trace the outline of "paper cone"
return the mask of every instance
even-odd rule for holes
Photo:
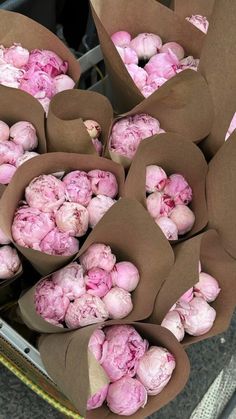
[[[146,173],[146,167],[153,164],[162,167],[166,172],[168,176],[175,173],[182,174],[186,179],[193,191],[193,199],[189,206],[195,214],[196,219],[192,230],[185,235],[178,238],[182,239],[186,239],[201,231],[206,226],[208,219],[205,191],[205,187],[207,171],[207,165],[203,155],[197,146],[187,141],[182,137],[175,134],[168,133],[158,135],[148,140],[143,141],[138,150],[130,168],[125,184],[125,196],[138,200],[146,209],[146,193],[145,189]]]
[[[106,159],[95,156],[89,156],[70,153],[49,153],[34,158],[26,162],[18,169],[11,182],[6,189],[1,199],[0,224],[2,229],[9,238],[14,242],[11,233],[11,227],[15,212],[21,199],[23,199],[26,186],[36,177],[42,174],[49,174],[61,171],[69,172],[75,170],[80,170],[89,171],[93,169],[98,169],[110,171],[115,175],[119,186],[119,196],[123,196],[124,180],[124,172],[122,167]],[[67,263],[72,260],[75,255],[69,256],[56,256],[50,255],[14,244],[18,249],[31,263],[40,274],[45,275],[63,266]]]
[[[86,419],[98,419],[102,418],[111,419],[116,419],[124,417],[113,413],[105,406],[95,410],[86,413],[86,406],[89,396],[94,393],[90,389],[100,389],[106,382],[102,368],[97,362],[96,371],[96,375],[91,373],[89,378],[89,361],[92,358],[88,356],[88,343],[91,335],[96,328],[102,327],[101,323],[99,326],[89,326],[83,329],[65,334],[44,336],[39,343],[39,350],[46,369],[49,374],[61,390],[75,406],[78,410],[80,414],[86,417]],[[142,419],[147,416],[158,410],[174,398],[182,389],[186,383],[189,375],[189,361],[185,352],[181,346],[170,332],[162,327],[150,324],[127,322],[135,327],[142,337],[148,339],[151,345],[155,345],[165,347],[175,356],[176,366],[171,379],[167,385],[158,396],[149,396],[146,406],[130,417],[134,419]],[[121,323],[112,321],[114,322],[106,322],[106,326]]]
[[[187,346],[213,336],[224,332],[229,326],[236,304],[236,261],[229,256],[224,250],[220,242],[219,237],[213,229],[208,231],[174,247],[175,257],[175,263],[169,276],[164,283],[156,299],[154,310],[150,319],[154,323],[160,324],[165,316],[176,301],[189,289],[199,281],[198,265],[200,259],[202,267],[202,271],[211,275],[216,278],[219,284],[221,291],[216,300],[210,304],[216,311],[216,318],[212,329],[207,333],[201,336],[191,336],[186,334],[182,344]]]
[[[57,151],[72,152],[84,154],[92,154],[97,155],[91,139],[84,125],[83,120],[89,119],[96,120],[100,125],[102,129],[102,133],[100,139],[104,146],[108,135],[109,128],[113,118],[113,109],[108,99],[96,92],[79,90],[67,90],[56,95],[50,103],[49,112],[47,120],[47,142],[49,151]]]
[[[173,0],[172,2],[172,6],[174,10],[180,17],[184,18],[189,17],[193,15],[201,15],[207,17],[208,21],[211,16],[213,9],[215,0]]]
[[[155,298],[163,282],[168,275],[174,261],[172,249],[170,245],[155,223],[138,202],[124,198],[119,201],[106,213],[102,219],[95,227],[86,240],[79,253],[78,258],[92,243],[103,243],[110,246],[117,258],[117,261],[130,261],[138,268],[140,275],[140,280],[138,286],[132,293],[133,310],[125,319],[125,321],[136,321],[144,319],[150,316],[154,305]],[[20,298],[19,303],[22,317],[25,323],[31,328],[42,333],[59,333],[69,331],[69,329],[64,329],[50,324],[35,312],[34,298],[36,285],[27,292]]]
[[[120,112],[125,112],[131,109],[143,100],[143,96],[128,73],[110,37],[115,32],[121,30],[127,30],[133,37],[142,32],[148,32],[157,34],[162,38],[164,42],[175,41],[181,44],[188,55],[192,55],[197,59],[200,55],[205,35],[195,28],[190,26],[188,22],[185,22],[171,10],[154,0],[128,0],[118,0],[90,0],[94,20],[97,30],[103,54],[107,70],[111,80],[114,91],[114,98],[116,106]],[[164,87],[164,85],[157,90],[161,92]]]

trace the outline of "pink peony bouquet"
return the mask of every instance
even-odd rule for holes
[[[11,278],[15,276],[15,275],[22,267],[20,259],[16,250],[10,246],[9,247],[10,241],[7,236],[6,236],[2,230],[0,230],[0,282]]]
[[[138,270],[131,262],[126,261],[116,262],[116,257],[112,252],[111,248],[104,244],[96,243],[91,245],[79,259],[78,262],[73,262],[40,282],[36,289],[34,300],[36,312],[48,322],[61,327],[74,328],[78,328],[110,319],[121,319],[127,316],[133,310],[132,297],[131,293],[137,287],[140,278]]]

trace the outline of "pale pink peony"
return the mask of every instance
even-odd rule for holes
[[[103,269],[108,272],[111,272],[116,262],[116,258],[114,254],[112,252],[110,246],[103,244],[97,243],[93,243],[80,257],[80,262],[85,271],[87,271],[93,268],[99,268]]]
[[[1,228],[0,231],[0,245],[3,245],[10,244],[11,241],[2,230]]]
[[[198,265],[199,273],[201,273],[202,269],[201,263],[200,260]]]
[[[118,184],[116,178],[114,174],[108,171],[100,170],[92,170],[88,172],[88,176],[91,183],[92,191],[94,195],[104,195],[113,198],[117,195],[118,191]]]
[[[47,97],[43,97],[45,98],[38,98],[39,103],[41,104],[43,108],[46,115],[47,116],[48,116],[50,101],[51,100]]]
[[[153,346],[148,350],[140,360],[138,365],[137,372],[137,377],[147,390],[148,395],[156,395],[160,393],[168,383],[171,378],[176,365],[174,356],[165,348]]]
[[[60,286],[65,294],[71,301],[77,298],[86,293],[85,283],[83,275],[83,271],[82,266],[75,262],[70,263],[70,264],[56,272],[52,274],[52,280],[55,284]]]
[[[55,215],[56,224],[59,230],[63,232],[67,233],[71,236],[80,237],[86,234],[87,230],[88,230],[89,214],[86,208],[79,204],[71,202],[65,202],[57,211]]]
[[[187,22],[188,21],[204,33],[206,34],[208,31],[209,26],[209,22],[206,17],[205,17],[201,15],[193,15],[190,17],[186,17]]]
[[[3,121],[0,120],[0,142],[9,140],[9,136],[10,136],[9,134],[10,130],[8,125]]]
[[[181,319],[180,315],[177,311],[173,310],[169,311],[163,320],[161,324],[161,325],[171,331],[179,342],[183,340],[185,333],[183,325]]]
[[[131,48],[135,50],[137,54],[139,59],[147,60],[151,58],[153,55],[157,54],[162,46],[162,41],[160,37],[159,36],[152,33],[141,33],[134,38],[133,38],[131,42],[130,43]]]
[[[52,282],[51,280],[46,278],[37,285],[34,297],[35,308],[37,313],[48,322],[53,324],[58,325],[64,321],[67,310],[70,302],[67,296],[65,296],[63,291],[61,287]]]
[[[21,266],[21,262],[18,255],[16,250],[11,247],[7,245],[0,247],[0,281],[3,280],[8,279],[14,276],[20,268]]]
[[[196,71],[197,71],[199,63],[199,59],[196,59],[192,56],[187,56],[180,61],[180,65],[178,69],[177,68],[177,73],[179,73],[183,71],[184,70],[190,69]]]
[[[140,336],[133,326],[127,325],[114,325],[116,326],[111,326],[104,329],[106,339],[103,345],[103,359],[102,366],[112,382],[116,381],[125,376],[133,377],[136,373],[139,361],[148,349],[148,342]]]
[[[21,145],[18,145],[14,143],[11,141],[4,141],[0,142],[0,164],[7,163],[12,165],[16,165],[16,162],[19,157],[22,156],[24,151]]]
[[[35,152],[29,151],[27,151],[17,159],[16,163],[16,167],[19,167],[20,166],[27,161],[34,157],[40,156],[38,155],[40,154]]]
[[[162,191],[164,188],[166,184],[167,178],[167,176],[164,170],[160,167],[156,165],[150,165],[146,167],[146,192],[151,193],[157,191]]]
[[[174,208],[175,206],[174,201],[167,195],[157,191],[149,195],[146,200],[146,203],[148,211],[153,218],[157,219],[160,217],[165,216],[169,216],[169,215]]]
[[[100,125],[97,121],[91,120],[84,120],[84,124],[90,137],[93,139],[98,138],[101,133],[102,130]]]
[[[135,265],[133,263],[124,261],[122,262],[116,263],[112,271],[111,270],[111,275],[113,286],[116,286],[125,290],[129,292],[132,292],[137,286],[139,282],[140,278],[139,272]]]
[[[175,207],[175,203],[172,198],[168,195],[164,193],[162,195],[161,208],[160,215],[163,216],[169,216],[174,209]],[[158,217],[153,217],[156,218]]]
[[[199,275],[199,281],[198,283],[194,285],[194,295],[197,297],[201,297],[207,301],[207,302],[211,302],[215,301],[221,290],[218,283],[216,279],[207,273],[201,272]]]
[[[4,59],[7,63],[12,65],[17,68],[21,68],[28,64],[29,57],[30,53],[27,49],[22,47],[21,44],[14,43],[11,47],[5,49],[4,54]]]
[[[30,52],[30,55],[27,67],[29,68],[27,69],[33,69],[34,71],[41,70],[49,75],[49,76],[54,77],[59,75],[63,73],[64,74],[67,72],[68,68],[68,64],[67,62],[62,60],[55,52],[48,50],[43,50],[35,49]]]
[[[92,353],[97,361],[100,362],[102,358],[103,350],[103,346],[105,339],[105,335],[103,331],[99,329],[98,329],[94,331],[90,338],[88,346],[89,349]]]
[[[234,114],[229,127],[225,137],[225,141],[227,140],[234,131],[236,128],[236,113]],[[1,142],[1,138],[0,140]]]
[[[178,240],[178,230],[176,225],[170,218],[166,217],[161,217],[155,220],[156,223],[160,228],[167,239],[171,241],[176,240]]]
[[[168,42],[163,45],[160,50],[161,53],[165,53],[169,51],[170,50],[177,56],[178,60],[182,60],[185,56],[185,52],[183,48],[179,43],[175,42]]]
[[[151,86],[155,91],[161,87],[167,80],[167,78],[162,77],[161,78],[157,72],[152,72],[152,73],[148,75],[147,81],[147,85]]]
[[[88,205],[87,208],[89,215],[89,226],[93,229],[96,225],[102,218],[105,214],[116,202],[117,201],[107,196],[101,195],[97,195],[96,197],[92,198],[92,199]]]
[[[165,187],[164,190],[165,193],[170,196],[174,199],[176,205],[181,204],[188,205],[192,200],[192,190],[190,186],[186,180],[182,175],[178,174],[172,174],[168,179]]]
[[[49,232],[43,239],[40,244],[40,250],[44,253],[51,254],[49,255],[64,256],[69,256],[75,254],[79,251],[79,242],[75,237],[71,237],[68,232],[62,232],[57,228],[55,228]]]
[[[128,32],[124,31],[119,31],[114,33],[113,33],[111,37],[112,42],[117,46],[123,47],[128,46],[131,40],[131,36]]]
[[[179,65],[179,61],[176,55],[170,50],[167,51],[169,52],[161,53],[157,54],[151,57],[149,61],[145,66],[144,68],[147,73],[150,74],[154,72],[161,77],[168,79],[172,78],[175,75]]]
[[[43,99],[46,97],[50,99],[54,96],[55,92],[55,88],[54,86],[53,79],[45,72],[40,70],[36,70],[32,68],[26,72],[23,77],[20,81],[20,89],[30,94],[36,98],[39,99]]]
[[[91,396],[90,397],[87,402],[87,409],[88,411],[101,407],[104,402],[106,399],[108,391],[109,386],[107,383],[105,386],[100,389],[97,393]]]
[[[23,69],[19,69],[15,67],[10,64],[5,63],[1,63],[3,64],[0,64],[0,84],[4,85],[5,86],[15,88],[19,88],[21,78],[24,76],[25,72]]]
[[[37,250],[41,250],[39,245],[43,238],[55,227],[54,216],[51,214],[44,213],[39,210],[40,209],[28,207],[29,206],[25,205],[16,210],[12,226],[12,235],[15,242],[19,245]]]
[[[125,317],[132,311],[133,307],[133,305],[131,295],[129,292],[121,288],[117,287],[114,287],[110,289],[110,291],[103,297],[103,301],[109,313],[109,317],[113,319],[121,319]]]
[[[22,146],[25,151],[30,151],[38,147],[38,140],[35,127],[29,122],[24,121],[20,121],[11,126],[10,131],[10,139],[15,143]]]
[[[186,332],[191,335],[196,336],[200,336],[208,332],[212,327],[214,323],[216,317],[216,313],[215,309],[208,304],[203,298],[198,297],[194,297],[190,303],[189,302],[190,310],[182,317],[182,321]]]
[[[52,175],[41,175],[38,177],[34,178],[26,188],[25,191],[25,197],[27,202],[30,207],[36,208],[44,212],[49,212],[56,211],[64,202],[66,198],[65,193],[65,187],[62,181],[58,179]]]
[[[116,48],[124,64],[128,65],[130,64],[134,64],[138,65],[138,57],[134,49],[130,48],[130,46],[120,47],[121,46],[116,46]]]
[[[68,200],[71,202],[77,203],[82,205],[86,207],[89,203],[92,197],[92,190],[90,180],[88,175],[85,171],[76,170],[67,174],[62,180],[65,186],[66,195]]]
[[[5,185],[9,184],[12,178],[16,171],[17,170],[15,166],[5,163],[7,164],[4,164],[0,165],[0,184],[4,184]]]
[[[86,291],[87,293],[93,295],[97,296],[101,298],[105,296],[111,288],[112,286],[112,281],[111,274],[108,272],[100,268],[93,268],[89,270],[88,269],[86,276],[85,275]]]
[[[170,219],[176,224],[178,231],[178,235],[183,235],[190,231],[192,229],[195,222],[195,216],[193,212],[190,208],[184,205],[176,205],[175,207],[170,214]]]
[[[192,287],[184,293],[179,299],[178,301],[182,303],[183,302],[189,303],[193,298],[194,297],[193,292],[193,287]]]
[[[152,85],[146,85],[148,84],[144,85],[142,89],[141,88],[141,92],[145,98],[149,97],[150,95],[156,91],[156,87]]]
[[[107,397],[107,404],[110,410],[117,415],[128,416],[135,414],[138,410],[146,405],[147,401],[147,392],[144,386],[137,379],[126,376],[113,383],[109,385]]]
[[[65,74],[60,74],[55,77],[54,77],[53,81],[54,89],[53,89],[55,93],[56,94],[62,91],[72,89],[74,88],[75,84],[74,80],[72,78]]]
[[[76,328],[83,327],[88,325],[98,323],[107,320],[109,316],[109,314],[105,306],[105,305],[99,297],[88,294],[84,294],[69,304],[65,318],[65,321],[68,328]]]
[[[103,145],[101,141],[97,138],[92,138],[92,142],[94,146],[94,147],[97,152],[99,156],[102,156],[103,150]]]
[[[135,64],[126,64],[125,66],[128,72],[135,84],[138,88],[140,90],[143,88],[147,81],[148,74],[147,73],[144,69]]]

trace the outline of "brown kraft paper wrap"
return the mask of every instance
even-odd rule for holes
[[[116,256],[118,261],[130,261],[138,268],[140,275],[140,280],[138,286],[132,293],[133,310],[125,319],[125,321],[136,321],[144,319],[150,316],[153,309],[155,298],[163,282],[168,275],[174,262],[174,258],[172,248],[153,221],[139,203],[129,199],[123,198],[117,203],[105,214],[103,218],[95,227],[88,237],[81,249],[76,258],[83,254],[88,247],[94,243],[102,243],[110,246]],[[41,316],[36,313],[34,302],[34,295],[37,284],[20,298],[19,303],[22,317],[25,323],[31,328],[39,332],[46,333],[59,333],[71,330],[52,325],[44,320]]]
[[[134,83],[120,57],[110,37],[115,32],[121,30],[128,31],[133,38],[140,33],[145,32],[158,34],[164,42],[175,41],[179,43],[184,47],[186,54],[199,58],[205,35],[198,30],[192,25],[192,28],[187,21],[185,22],[171,10],[154,0],[118,0],[90,0],[94,20],[97,30],[103,54],[107,70],[111,80],[114,90],[114,98],[119,112],[126,112],[142,101],[144,97]],[[164,85],[157,90],[161,92],[165,85]]]
[[[208,157],[212,157],[216,152],[224,143],[225,137],[232,118],[236,110],[236,72],[233,64],[236,60],[236,51],[235,47],[236,41],[236,33],[235,28],[236,18],[236,2],[232,0],[215,0],[215,4],[208,33],[206,39],[201,55],[199,70],[207,81],[213,100],[215,116],[214,122],[209,137],[202,142],[203,149]]]
[[[201,336],[191,336],[186,334],[184,339],[181,343],[186,347],[192,344],[224,332],[229,326],[236,304],[236,261],[225,252],[222,246],[218,235],[215,230],[209,230],[204,233],[175,246],[174,250],[175,254],[175,263],[169,276],[164,283],[156,298],[154,310],[149,320],[160,325],[163,319],[170,309],[184,293],[199,281],[199,260],[201,261],[202,271],[216,278],[221,289],[219,294],[215,301],[209,304],[216,310],[216,318],[213,326],[210,331]]]
[[[169,133],[165,133],[143,141],[138,150],[130,168],[125,184],[125,196],[138,200],[146,209],[146,193],[145,189],[146,173],[146,167],[149,165],[157,165],[163,168],[166,172],[168,176],[175,173],[182,174],[186,179],[193,191],[193,199],[189,206],[194,213],[196,218],[194,226],[190,232],[183,236],[179,236],[179,240],[188,238],[201,231],[206,226],[208,219],[205,191],[205,187],[207,171],[207,164],[203,155],[199,148],[194,144],[187,141],[182,137],[176,134]]]
[[[120,116],[113,121],[113,125],[118,119],[125,117],[141,113],[145,113],[159,120],[161,128],[168,132],[173,132],[185,136],[187,140],[197,143],[209,134],[213,120],[213,106],[206,82],[198,73],[190,70],[186,70],[173,78],[163,86],[163,89],[157,91],[141,102],[129,112]],[[132,160],[113,151],[109,150],[110,141],[108,137],[107,146],[105,153],[106,157],[110,158],[114,161],[118,162],[126,168],[130,166]],[[112,131],[112,125],[109,132],[109,138]],[[199,119],[196,119],[196,115],[199,115]]]
[[[215,1],[216,0],[172,0],[171,5],[171,6],[178,15],[183,18],[189,17],[193,15],[201,15],[205,17],[209,20],[211,16],[213,9]]]
[[[87,399],[105,384],[104,371],[99,364],[94,362],[92,368],[90,364],[92,358],[89,354],[88,347],[88,343],[93,331],[104,326],[109,326],[115,324],[129,324],[133,326],[141,336],[149,341],[150,345],[161,346],[166,348],[175,356],[176,366],[171,379],[167,385],[158,396],[149,396],[146,406],[138,410],[138,412],[128,417],[135,419],[142,419],[148,416],[162,407],[175,397],[184,387],[188,379],[190,367],[187,355],[182,347],[168,330],[162,327],[152,324],[108,321],[104,324],[90,326],[67,334],[43,336],[40,340],[39,345],[39,349],[43,362],[48,373],[62,391],[86,419],[116,419],[124,417],[113,413],[104,405],[97,409],[86,412]],[[96,374],[92,373],[95,368]]]
[[[119,196],[123,196],[124,182],[124,172],[121,166],[109,160],[96,156],[89,156],[70,153],[49,153],[34,158],[26,162],[18,169],[11,182],[6,189],[1,199],[0,218],[0,227],[11,240],[17,248],[31,263],[40,274],[45,275],[63,266],[71,261],[75,255],[69,256],[56,256],[47,254],[15,244],[11,234],[11,227],[15,212],[21,199],[23,199],[25,189],[34,178],[42,174],[50,174],[61,171],[70,172],[74,170],[80,170],[89,171],[93,169],[98,169],[110,171],[115,175],[119,186]]]
[[[55,151],[72,152],[84,154],[92,154],[97,155],[96,150],[88,133],[84,125],[83,120],[90,119],[97,121],[101,125],[102,132],[99,138],[104,146],[113,117],[113,109],[108,99],[104,96],[96,92],[79,90],[68,90],[60,93],[55,96],[50,103],[48,116],[46,124],[48,151]]]
[[[209,164],[209,169],[207,177],[206,188],[207,202],[210,227],[216,229],[219,234],[223,246],[230,255],[234,258],[236,258],[236,225],[235,221],[236,201],[236,130],[234,132],[223,146],[218,151]]]

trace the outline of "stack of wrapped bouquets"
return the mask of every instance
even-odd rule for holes
[[[40,336],[37,342],[43,363],[50,377],[69,401],[67,405],[88,419],[93,418],[132,416],[136,419],[147,417],[177,396],[187,382],[190,364],[184,347],[227,330],[236,303],[235,294],[236,251],[234,214],[236,203],[232,190],[236,176],[235,162],[236,152],[234,110],[232,99],[222,108],[214,81],[220,81],[220,68],[215,66],[212,74],[211,50],[213,37],[221,46],[222,16],[226,13],[233,19],[231,7],[224,12],[219,2],[215,10],[217,25],[209,25],[209,15],[188,6],[188,15],[181,16],[153,0],[120,0],[91,0],[92,9],[114,94],[119,105],[115,120],[110,102],[96,93],[73,89],[76,79],[75,65],[62,47],[45,42],[46,32],[42,43],[28,43],[19,35],[1,46],[0,83],[10,92],[14,86],[34,96],[49,112],[44,131],[27,113],[7,118],[0,108],[0,183],[7,185],[0,202],[0,281],[17,278],[22,272],[24,257],[28,260],[31,278],[24,277],[24,288],[18,302],[18,314],[29,329]],[[232,86],[226,75],[223,87],[217,85],[224,99]],[[226,114],[220,139],[216,128],[222,120],[221,110]],[[22,99],[29,96],[15,89],[15,101]],[[223,145],[214,156],[212,150]],[[110,18],[112,12],[115,16],[114,23]]]

